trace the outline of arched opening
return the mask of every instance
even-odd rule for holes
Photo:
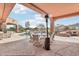
[[[16,25],[10,24],[6,24],[6,27],[7,31],[11,31],[16,32]]]

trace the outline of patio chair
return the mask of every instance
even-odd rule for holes
[[[33,35],[33,41],[39,41],[38,35]]]
[[[33,35],[33,46],[40,47],[42,46],[41,41],[40,43],[38,35]]]
[[[51,40],[55,40],[54,39],[56,32],[53,32],[50,37]]]

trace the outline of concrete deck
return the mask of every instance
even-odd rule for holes
[[[0,56],[79,56],[79,37],[61,37],[55,36],[54,42],[53,40],[51,43],[51,50],[49,51],[44,50],[42,47],[38,48],[34,46],[33,46],[31,42],[29,42],[29,40],[28,36],[24,35],[15,34],[11,37],[13,41],[12,42],[10,38],[6,39],[5,39],[2,41],[0,41]],[[7,41],[8,39],[8,43]]]

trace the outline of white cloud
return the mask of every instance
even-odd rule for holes
[[[41,22],[45,22],[45,18],[44,17],[43,18],[41,14],[37,14],[33,17],[35,17],[35,19],[40,21]]]
[[[31,27],[35,27],[39,24],[41,24],[41,23],[45,25],[45,20],[44,16],[43,18],[41,14],[37,13],[33,15],[30,15],[29,18],[30,19],[26,19],[24,22],[24,20],[21,21],[20,19],[19,24],[21,24],[24,28],[25,26],[25,21],[29,21],[27,20],[31,21],[30,22]],[[15,6],[13,12],[16,14],[23,14],[28,13],[25,11],[30,10],[29,12],[32,11],[32,10],[26,7],[19,4],[15,4],[17,5]],[[34,16],[33,20],[32,18],[30,18],[30,16]]]
[[[29,21],[31,26],[29,27],[35,27],[39,24],[44,24],[46,27],[46,22],[45,18],[44,18],[39,14],[35,14],[34,17],[34,19],[29,19],[27,20],[26,18],[26,21]],[[48,25],[50,28],[50,22],[49,20],[49,25]]]
[[[43,22],[37,19],[28,19],[30,20],[26,20],[30,22],[30,27],[35,27],[39,24],[44,24],[45,26],[45,22]]]
[[[19,14],[25,14],[26,12],[26,10],[30,10],[30,9],[20,4],[16,4],[16,6],[14,8],[14,13]]]

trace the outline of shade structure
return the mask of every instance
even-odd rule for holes
[[[78,9],[79,5],[78,3],[36,3],[30,4],[32,3],[28,4],[22,4],[24,5],[31,8],[36,11],[41,13],[46,14],[46,13],[50,15],[51,14],[54,19],[64,18],[65,17],[69,17],[77,15],[79,15],[79,7]]]
[[[19,3],[34,10],[38,12],[43,15],[51,15],[50,20],[50,25],[51,29],[50,29],[52,33],[54,30],[54,23],[57,19],[62,18],[68,17],[75,16],[79,15],[79,4],[73,4],[75,3],[71,4],[67,4],[69,3],[64,4],[54,3]],[[1,7],[0,14],[0,20],[4,22],[6,21],[6,19],[10,13],[15,4],[9,4],[11,3],[7,4],[3,3],[5,4],[0,4],[0,9]],[[46,46],[45,44],[46,47],[46,50],[49,50],[50,44],[50,39],[48,38],[48,34],[47,36],[47,37],[45,41]],[[18,26],[16,26],[16,30],[18,33]],[[47,18],[46,20],[48,20]],[[47,29],[48,30],[48,26]],[[48,33],[48,31],[46,32]],[[13,22],[13,21],[12,20],[12,22]],[[48,25],[48,22],[47,23]]]
[[[37,12],[38,12],[43,15],[47,15],[45,14],[51,15],[51,21],[50,19],[51,23],[51,27],[54,27],[54,24],[53,24],[55,20],[59,19],[60,18],[70,17],[79,15],[79,3],[19,3],[29,8],[31,8],[31,9],[36,11]],[[6,19],[15,5],[15,3],[0,3],[0,23],[3,22],[7,21],[6,20]],[[53,29],[52,30],[53,32]]]
[[[15,4],[16,3],[0,3],[0,21],[4,21],[5,23],[6,19],[10,13],[13,8]]]
[[[46,15],[44,14],[49,14],[50,15],[51,14],[54,19],[62,18],[67,17],[78,15],[79,15],[79,4],[77,3],[19,3],[34,10],[40,13]],[[11,11],[15,4],[16,3],[0,3],[0,20],[5,19],[6,19],[9,14]]]
[[[50,31],[53,32],[54,30],[54,22],[57,20],[61,18],[65,18],[69,17],[78,16],[79,14],[79,7],[78,9],[79,5],[78,3],[29,3],[27,4],[23,4],[23,5],[28,7],[42,14],[43,15],[47,15],[45,14],[51,15],[50,20],[50,29],[51,27]]]

